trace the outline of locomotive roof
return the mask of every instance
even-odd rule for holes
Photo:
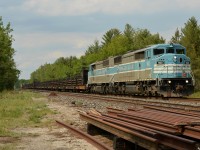
[[[132,54],[141,52],[146,50],[150,48],[153,49],[151,48],[156,48],[163,47],[161,48],[168,47],[179,47],[186,48],[184,47],[183,46],[179,44],[173,44],[175,43],[171,44],[157,44],[148,46],[142,49],[136,50],[131,50],[129,51],[125,54],[122,56],[131,55]]]
[[[126,54],[120,55],[123,56],[124,57],[135,54],[136,53],[142,52],[146,50],[151,48],[152,49],[161,47],[159,48],[163,47],[161,48],[172,47],[178,47],[185,48],[185,47],[179,44],[172,43],[170,44],[157,44],[148,46],[145,48],[137,50],[131,50],[126,53]],[[98,61],[91,64],[92,65],[102,63],[103,59],[102,61]],[[115,55],[117,56],[113,56],[111,57],[116,57],[121,56],[119,55]]]

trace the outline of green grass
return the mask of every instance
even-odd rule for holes
[[[200,91],[198,91],[196,92],[189,96],[189,97],[194,98],[200,98]]]
[[[0,93],[0,136],[11,136],[13,137],[20,136],[11,130],[20,127],[41,126],[45,123],[41,122],[44,116],[48,114],[53,113],[46,105],[45,102],[39,99],[38,100],[34,100],[32,99],[43,97],[39,94],[30,92],[23,92],[21,91],[15,92],[11,91],[13,92],[4,92]]]

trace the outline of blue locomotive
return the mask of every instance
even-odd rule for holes
[[[134,51],[130,51],[123,55],[111,57],[105,60],[93,63],[89,67],[87,87],[90,92],[105,93],[109,93],[139,95],[155,96],[172,97],[180,97],[189,95],[193,93],[194,87],[195,82],[192,73],[190,65],[190,58],[186,56],[186,48],[179,44],[157,44],[143,49]]]

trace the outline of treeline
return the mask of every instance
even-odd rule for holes
[[[4,28],[2,17],[0,17],[0,92],[4,90],[10,90],[14,88],[14,85],[18,78],[18,76],[20,72],[16,67],[13,57],[13,56],[15,52],[14,48],[12,48],[13,37],[11,34],[12,30],[9,22]]]
[[[130,50],[135,50],[146,47],[148,45],[160,43],[165,43],[165,41],[158,33],[156,34],[149,33],[151,32],[146,29],[134,29],[131,25],[127,24],[126,25],[124,30],[122,33],[120,30],[115,28],[111,29],[104,34],[102,38],[102,42],[101,43],[97,40],[94,41],[86,50],[84,55],[79,58],[75,56],[63,57],[57,59],[53,64],[49,64],[47,63],[41,66],[35,71],[31,74],[31,82],[38,81],[44,81],[60,79],[77,75],[79,74],[83,67],[88,67],[88,65],[96,61],[103,60],[109,57],[109,56],[113,56],[122,54]]]
[[[160,33],[154,34],[150,33],[149,29],[137,29],[133,28],[130,24],[126,24],[124,31],[119,31],[121,30],[115,28],[111,29],[104,34],[101,41],[95,40],[85,51],[85,54],[79,58],[74,56],[64,57],[59,58],[52,64],[45,64],[41,66],[35,71],[31,75],[31,82],[38,81],[45,81],[65,78],[79,74],[83,67],[88,67],[88,65],[96,61],[103,60],[109,57],[109,56],[113,56],[123,54],[130,50],[135,50],[143,48],[149,45],[161,43],[166,43],[165,39],[158,34]],[[180,29],[177,28],[174,34],[169,42],[179,43],[186,47],[187,51],[187,55],[191,58],[191,63],[196,82],[196,89],[199,89],[200,85],[200,56],[199,58],[200,50],[200,26],[195,18],[196,17],[191,17],[184,25],[184,27]]]

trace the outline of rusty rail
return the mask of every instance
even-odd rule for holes
[[[79,130],[72,127],[73,126],[68,125],[56,120],[56,122],[60,125],[61,125],[70,130],[75,134],[80,137],[84,139],[91,144],[100,150],[112,150],[112,149],[108,147],[104,144],[98,141],[88,134],[85,133]]]
[[[119,113],[116,115],[119,117],[126,118],[132,120],[137,120],[137,122],[142,123],[146,122],[149,125],[151,125],[151,128],[155,128],[160,131],[167,130],[168,133],[173,132],[177,134],[180,134],[188,136],[192,138],[196,138],[196,139],[200,140],[200,130],[199,125],[200,121],[200,117],[189,116],[185,114],[178,114],[170,112],[162,111],[163,110],[145,109],[140,109],[142,110],[134,111],[130,111]],[[162,130],[160,129],[159,128],[159,127],[163,128]]]
[[[176,110],[162,110],[158,108],[154,107],[147,107],[143,109],[129,109],[128,111],[124,111],[117,109],[107,108],[108,112],[107,114],[102,114],[101,116],[91,113],[83,114],[79,114],[83,119],[96,126],[114,134],[119,132],[119,130],[124,132],[123,134],[117,135],[132,142],[139,142],[134,139],[130,139],[130,135],[152,143],[149,143],[153,145],[156,150],[156,145],[164,145],[164,146],[176,149],[189,150],[187,149],[195,150],[200,147],[198,147],[199,142],[200,138],[200,118],[197,114],[197,112],[191,112],[188,114],[182,110],[174,111]],[[148,149],[150,147],[145,147],[144,143],[142,143],[144,147]]]

